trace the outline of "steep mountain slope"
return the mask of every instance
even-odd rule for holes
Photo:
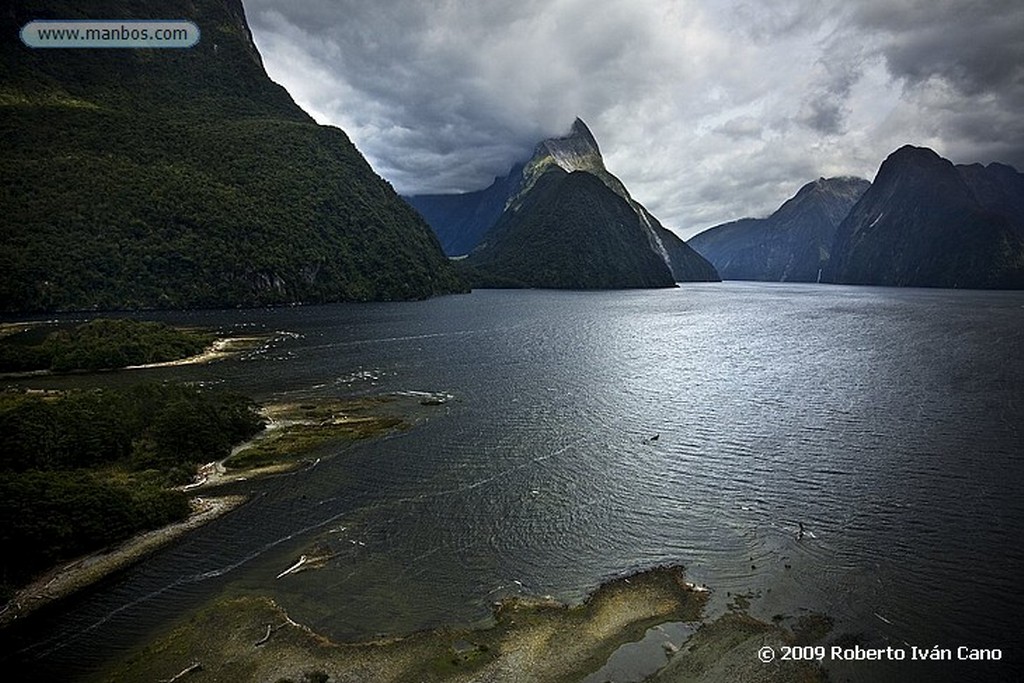
[[[650,214],[644,209],[647,221],[664,250],[673,277],[676,282],[716,282],[721,281],[721,277],[713,265],[673,232],[665,228]]]
[[[317,125],[266,75],[248,28],[240,0],[172,0],[160,3],[113,0],[91,3],[17,1],[0,12],[0,26],[9,39],[0,43],[0,133],[5,142],[0,174],[0,311],[228,306],[351,300],[420,298],[464,288],[426,224],[373,171],[340,129]],[[190,49],[29,49],[12,37],[31,19],[96,19],[183,18],[197,23],[203,34],[198,45]]]
[[[515,165],[506,176],[499,176],[485,189],[459,194],[429,194],[402,197],[426,219],[427,223],[433,228],[445,253],[450,256],[467,255],[481,240],[486,233],[498,220],[505,208],[510,196],[516,192],[522,179],[522,165]]]
[[[595,176],[603,182],[607,188],[626,201],[636,215],[639,229],[645,234],[650,247],[668,265],[675,281],[720,281],[718,274],[707,261],[688,246],[672,232],[664,228],[646,208],[632,198],[623,183],[606,169],[597,141],[587,126],[580,118],[576,118],[567,136],[547,139],[539,143],[532,156],[523,169],[522,180],[517,192],[509,200],[508,208],[515,210],[539,179],[550,169],[559,168],[568,172],[582,171]]]
[[[516,209],[507,211],[465,263],[488,276],[474,283],[479,287],[491,284],[551,288],[594,289],[652,287],[671,287],[674,283],[672,273],[662,258],[650,248],[648,238],[640,229],[633,208],[594,175],[581,171],[569,172],[554,166],[536,178],[529,192],[520,197]]]
[[[980,164],[960,165],[956,167],[961,177],[971,190],[975,198],[983,208],[1006,217],[1020,236],[1024,237],[1024,174],[1018,172],[1011,166],[992,162],[987,167]]]
[[[633,200],[619,179],[606,170],[596,139],[581,119],[576,120],[567,136],[548,139],[538,144],[531,159],[482,191],[463,195],[410,197],[406,199],[421,210],[435,230],[449,245],[458,242],[461,250],[471,243],[477,247],[460,267],[470,274],[477,286],[525,286],[578,288],[663,286],[675,281],[718,281],[714,268],[656,220],[641,204]],[[492,215],[501,191],[505,193],[503,210],[486,233],[481,231],[480,215]],[[598,180],[604,189],[577,179],[564,184],[565,176],[581,173]],[[621,255],[616,249],[629,247],[646,253]],[[540,240],[546,248],[539,252],[536,244],[526,244],[526,240]],[[589,214],[583,202],[585,197],[592,204]],[[539,201],[537,192],[544,187],[544,201]],[[622,202],[632,215],[620,212]],[[606,192],[621,201],[599,196]],[[540,207],[544,207],[543,215],[532,215]],[[652,252],[657,258],[652,261],[646,252]],[[640,268],[628,277],[629,268]],[[583,240],[586,244],[573,243],[574,239]]]
[[[761,219],[747,218],[713,227],[691,238],[688,243],[712,263],[724,279],[745,280],[814,282],[827,261],[837,228],[852,207],[871,184],[860,178],[841,177],[828,179],[821,178],[804,186],[769,217]]]
[[[1020,230],[1020,215],[1019,174],[1007,168],[957,167],[931,150],[905,145],[885,159],[872,185],[839,226],[830,261],[824,270],[822,280],[837,283],[906,286],[983,288],[1024,288],[1024,242]]]

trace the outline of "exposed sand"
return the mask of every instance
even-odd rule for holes
[[[115,548],[89,554],[61,567],[53,569],[20,590],[0,611],[0,626],[22,617],[44,605],[64,597],[132,563],[161,546],[244,502],[245,496],[196,497],[192,499],[193,513],[181,522],[135,536]],[[331,399],[314,405],[287,403],[267,405],[264,410],[271,422],[266,431],[274,438],[274,432],[286,426],[303,426],[314,432],[325,427],[354,426],[376,427],[381,413],[410,410],[403,404],[411,402],[384,397],[357,399]],[[179,489],[191,493],[229,483],[287,472],[298,468],[315,466],[318,462],[299,457],[283,457],[281,461],[254,467],[232,470],[225,468],[222,461],[208,463],[199,467],[195,481]],[[232,454],[268,439],[265,433],[235,449]],[[234,338],[247,344],[262,339],[256,337]],[[168,364],[196,362],[197,356]],[[234,353],[235,349],[223,347],[216,353]],[[315,420],[307,419],[310,412],[314,414]],[[300,450],[290,455],[302,455]]]
[[[261,336],[245,336],[218,338],[200,353],[189,357],[167,361],[105,369],[96,371],[75,370],[69,374],[85,374],[89,372],[102,372],[126,370],[135,370],[201,364],[206,364],[224,359],[258,347],[269,340],[268,334]],[[34,370],[0,373],[0,379],[20,379],[43,376],[68,374],[64,372],[56,373],[49,369]],[[9,327],[17,325],[26,325],[30,327],[34,325],[29,323],[9,323]],[[25,328],[9,330],[6,334],[12,334]],[[5,336],[1,331],[0,337]]]
[[[53,569],[17,592],[0,615],[0,625],[16,620],[47,604],[60,599],[116,571],[127,567],[158,548],[236,507],[245,501],[245,497],[236,495],[210,498],[195,498],[191,501],[192,513],[183,521],[135,536],[114,548],[89,554],[61,567]]]
[[[430,416],[450,398],[446,395],[423,392],[408,392],[401,394],[348,398],[317,397],[302,401],[287,401],[264,404],[259,411],[267,421],[266,428],[251,439],[235,447],[227,458],[200,466],[193,481],[180,489],[189,492],[203,490],[235,482],[288,472],[305,467],[315,467],[320,459],[308,455],[310,451],[327,444],[382,436],[390,431],[408,429]],[[264,453],[258,458],[246,461],[235,456],[247,456],[254,451]]]
[[[216,339],[209,347],[199,354],[185,358],[174,360],[138,365],[126,366],[120,369],[130,370],[143,369],[210,363],[256,347],[267,340],[266,336],[246,336],[242,337],[228,337]]]
[[[235,470],[228,470],[223,466],[223,460],[205,464],[199,467],[197,475],[193,482],[180,488],[180,490],[190,493],[220,486],[226,484],[288,472],[310,464],[302,461],[285,462],[258,467]]]
[[[619,646],[642,639],[647,629],[669,622],[695,622],[700,619],[708,594],[684,583],[681,568],[660,568],[605,583],[581,605],[567,606],[546,598],[512,598],[495,605],[492,626],[475,629],[441,629],[354,643],[335,643],[294,620],[271,599],[252,596],[215,601],[124,660],[112,664],[93,678],[98,681],[167,680],[186,670],[188,683],[223,681],[297,681],[329,680],[333,683],[407,683],[557,683],[580,680],[599,669]],[[761,662],[759,648],[817,641],[828,633],[828,618],[793,630],[760,621],[737,610],[701,626],[659,672],[646,679],[646,683],[824,683],[828,677],[815,662]]]
[[[679,569],[664,567],[600,586],[582,605],[565,606],[548,599],[516,599],[504,601],[495,608],[493,626],[480,629],[445,629],[359,643],[335,643],[294,621],[272,600],[251,596],[215,602],[166,635],[98,676],[98,680],[164,680],[197,663],[201,665],[188,674],[188,682],[239,680],[257,681],[302,680],[308,674],[323,672],[334,682],[403,683],[409,681],[451,681],[461,683],[518,683],[577,680],[597,669],[620,644],[641,638],[649,627],[668,621],[698,620],[706,596],[687,587]]]

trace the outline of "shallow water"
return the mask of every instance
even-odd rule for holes
[[[81,675],[211,598],[228,592],[271,594],[297,620],[337,639],[451,624],[486,623],[490,602],[517,591],[577,600],[607,578],[663,563],[685,563],[689,579],[713,588],[712,615],[739,593],[752,595],[752,612],[761,617],[821,610],[836,619],[836,633],[858,634],[862,643],[1000,647],[1020,662],[1022,592],[1016,581],[1024,574],[1024,502],[1021,498],[1024,395],[1024,293],[725,283],[623,292],[483,291],[425,302],[149,315],[156,319],[236,330],[280,331],[264,349],[216,364],[23,381],[33,387],[165,379],[211,382],[272,399],[417,390],[445,392],[455,397],[416,429],[379,441],[357,444],[309,471],[234,487],[254,494],[252,502],[51,613],[5,635],[4,658],[52,675]],[[325,568],[274,579],[315,542],[339,553]],[[895,680],[909,669],[861,664],[835,669],[853,680]],[[985,680],[995,669],[975,664],[963,674]]]

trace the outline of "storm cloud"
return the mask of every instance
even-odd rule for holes
[[[841,174],[872,178],[881,160],[902,143],[926,145],[959,163],[1000,161],[1024,167],[1024,5],[1016,1],[927,0],[720,2],[685,0],[522,0],[512,3],[483,0],[342,0],[245,0],[245,9],[269,74],[320,122],[344,128],[377,171],[403,193],[468,191],[482,187],[529,154],[537,140],[566,131],[576,115],[587,121],[601,145],[607,165],[662,222],[686,237],[717,222],[770,212],[810,179]]]

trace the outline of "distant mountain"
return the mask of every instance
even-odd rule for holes
[[[402,197],[424,217],[436,234],[445,253],[450,256],[467,255],[481,240],[486,232],[497,222],[510,198],[517,190],[522,180],[523,165],[519,164],[513,167],[507,175],[498,177],[486,189],[460,194],[428,194]]]
[[[484,275],[475,279],[476,286],[521,286],[550,288],[595,289],[674,286],[672,273],[662,257],[651,248],[647,235],[641,230],[632,207],[595,176],[583,171],[567,172],[557,166],[540,175],[530,191],[522,196],[516,210],[507,212],[477,249],[466,259],[464,264]]]
[[[762,219],[746,218],[709,228],[690,239],[688,244],[712,263],[725,280],[752,280],[782,282],[815,282],[828,259],[837,228],[853,206],[871,184],[861,178],[841,177],[828,179],[822,178],[805,185],[770,216]]]
[[[975,198],[983,208],[1006,217],[1018,234],[1024,237],[1024,174],[1018,172],[1011,166],[998,163],[992,163],[987,166],[979,164],[957,165],[961,177],[972,191]]]
[[[889,156],[881,166],[875,180],[839,226],[829,263],[824,270],[822,280],[837,283],[903,286],[983,288],[1024,288],[1024,192],[1024,178],[1011,167],[995,164],[988,166],[955,166],[928,148],[904,146]]]
[[[633,200],[619,179],[607,171],[596,140],[583,121],[577,118],[567,136],[548,139],[538,144],[531,159],[483,191],[461,195],[408,197],[408,201],[421,211],[444,242],[461,250],[473,244],[471,254],[458,265],[479,286],[518,286],[572,288],[611,288],[671,286],[674,281],[718,281],[714,268],[656,220],[641,204]],[[504,192],[503,210],[485,227]]]
[[[722,278],[712,264],[673,232],[665,228],[641,206],[646,218],[646,224],[650,226],[660,242],[674,278],[675,282],[719,282]]]
[[[371,168],[340,129],[317,125],[264,70],[239,0],[98,1],[80,4],[69,0],[13,1],[0,14],[0,136],[4,141],[0,172],[0,312],[84,309],[184,308],[381,299],[413,299],[465,289],[428,226]],[[97,17],[124,19],[179,18],[196,22],[202,33],[200,42],[191,49],[30,49],[16,39],[21,26],[33,19],[84,19]]]

